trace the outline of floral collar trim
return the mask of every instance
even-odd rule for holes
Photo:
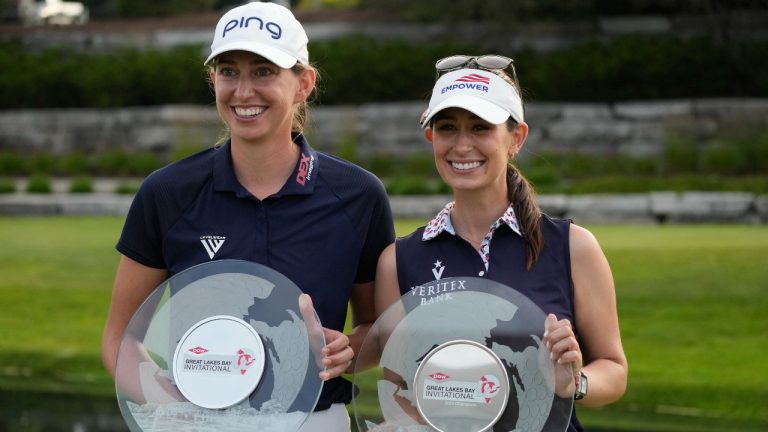
[[[447,204],[430,222],[425,228],[422,237],[423,242],[433,239],[443,232],[447,232],[456,237],[456,233],[451,221],[450,215],[456,201],[452,201]],[[491,226],[488,234],[492,236],[496,229],[503,223],[510,227],[513,231],[522,236],[522,234],[512,204],[510,204],[504,214]]]

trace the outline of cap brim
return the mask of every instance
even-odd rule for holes
[[[481,98],[465,95],[457,95],[448,98],[432,108],[422,122],[422,128],[426,127],[434,116],[434,115],[443,110],[449,108],[461,108],[471,112],[491,124],[500,124],[506,121],[511,115],[509,112],[493,103]]]
[[[214,51],[209,56],[203,64],[206,65],[217,56],[225,52],[234,51],[243,51],[250,52],[263,57],[281,68],[286,69],[293,67],[298,61],[298,59],[282,51],[267,45],[254,42],[246,42],[239,41],[237,42],[220,46]]]

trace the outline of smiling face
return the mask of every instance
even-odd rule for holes
[[[290,138],[291,128],[295,105],[306,100],[314,86],[314,70],[306,69],[296,72],[290,69],[283,69],[257,55],[242,51],[224,52],[217,58],[216,65],[209,73],[215,90],[217,110],[222,119],[229,127],[233,142],[259,142],[275,138]]]
[[[448,108],[435,115],[432,126],[426,130],[426,138],[432,142],[437,170],[444,181],[455,191],[487,191],[495,194],[503,192],[506,194],[506,179],[507,163],[521,148],[527,135],[527,125],[522,122],[510,130],[506,123],[497,125],[487,122],[469,111],[458,108]]]

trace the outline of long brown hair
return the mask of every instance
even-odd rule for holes
[[[544,240],[540,224],[542,213],[538,203],[533,185],[526,179],[510,158],[507,167],[506,180],[508,198],[512,205],[519,224],[522,236],[528,247],[527,270],[531,269],[538,259],[544,246]],[[525,109],[520,83],[515,81],[511,75],[502,71],[490,71],[503,79],[514,87],[521,99],[521,103]],[[511,131],[517,126],[517,122],[510,117],[506,122],[507,128]]]
[[[512,205],[520,227],[521,234],[528,247],[527,268],[529,271],[538,259],[544,246],[544,241],[540,224],[542,213],[538,205],[535,192],[533,186],[522,174],[510,159],[507,166],[506,180],[507,186],[507,196]]]

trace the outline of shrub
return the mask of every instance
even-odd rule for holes
[[[58,171],[65,175],[81,175],[89,172],[91,165],[89,159],[86,155],[79,153],[71,153],[73,154],[68,154],[61,157],[58,162]]]
[[[0,152],[0,175],[18,175],[25,174],[28,170],[26,161],[25,161],[24,157],[19,154],[12,152]]]
[[[387,154],[378,153],[371,156],[363,162],[363,166],[380,177],[387,177],[393,174],[396,168],[397,163],[394,156]]]
[[[121,182],[116,185],[115,193],[120,194],[126,195],[135,194],[139,189],[140,184]]]
[[[5,179],[0,179],[0,194],[4,194],[15,193],[16,191],[16,187],[15,183],[11,180]]]
[[[51,182],[48,176],[43,174],[36,174],[29,178],[26,189],[27,193],[44,194],[48,194],[52,192],[52,187]]]
[[[389,179],[384,182],[388,194],[395,195],[428,195],[437,193],[441,193],[441,188],[440,184],[443,182],[438,179],[428,179],[421,176],[412,176],[402,175]]]
[[[127,161],[126,174],[131,175],[145,176],[163,166],[163,161],[157,156],[151,153],[135,153],[127,155]]]
[[[92,193],[94,189],[93,187],[93,183],[90,177],[86,176],[80,176],[73,178],[69,186],[69,193]]]
[[[663,159],[663,170],[669,173],[676,173],[695,172],[698,167],[698,148],[692,136],[681,133],[672,133],[666,136]]]
[[[57,163],[56,159],[50,154],[45,152],[32,155],[29,163],[31,171],[35,173],[54,173]]]
[[[716,174],[731,175],[739,174],[743,172],[746,164],[745,156],[738,147],[719,142],[715,142],[706,147],[702,153],[701,158],[701,165],[704,172]]]

